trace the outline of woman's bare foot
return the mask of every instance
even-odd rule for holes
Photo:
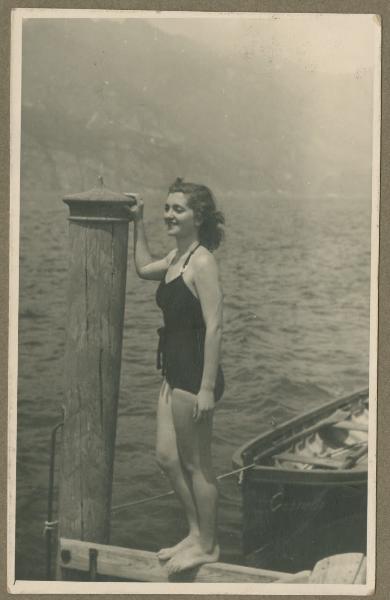
[[[167,565],[168,572],[170,575],[204,564],[218,561],[220,551],[218,545],[215,545],[213,549],[209,552],[205,551],[199,544],[189,546],[179,554],[175,554],[169,561]]]
[[[177,552],[183,551],[191,546],[198,544],[198,539],[196,535],[190,534],[174,546],[160,549],[157,553],[158,560],[168,560],[172,558]]]

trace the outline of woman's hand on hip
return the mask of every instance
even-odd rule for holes
[[[215,407],[215,403],[214,392],[211,390],[205,390],[201,389],[197,395],[195,402],[194,408],[193,415],[195,421],[199,421],[212,415]]]

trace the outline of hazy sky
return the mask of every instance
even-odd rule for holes
[[[261,54],[268,57],[273,68],[287,59],[299,64],[305,68],[314,68],[322,71],[341,72],[372,68],[374,63],[374,40],[379,28],[376,18],[371,15],[296,14],[257,16],[204,16],[194,17],[182,16],[153,19],[152,23],[161,29],[172,34],[185,36],[224,54],[245,54],[249,57]]]

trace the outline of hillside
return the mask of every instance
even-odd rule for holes
[[[371,73],[339,75],[303,70],[291,63],[274,68],[267,62],[238,56],[228,60],[187,39],[163,33],[143,20],[115,21],[58,20],[26,21],[23,34],[22,142],[22,190],[61,190],[68,192],[91,187],[101,171],[110,188],[140,190],[165,188],[177,176],[203,181],[222,191],[254,191],[261,194],[299,195],[360,194],[369,192],[371,168]]]

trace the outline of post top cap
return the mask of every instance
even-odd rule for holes
[[[132,194],[127,194],[115,192],[105,187],[103,180],[103,177],[99,176],[98,179],[99,185],[87,191],[64,196],[62,201],[67,202],[77,201],[86,202],[102,202],[106,203],[113,202],[122,202],[128,205],[134,203],[136,194],[134,194],[134,200]]]

